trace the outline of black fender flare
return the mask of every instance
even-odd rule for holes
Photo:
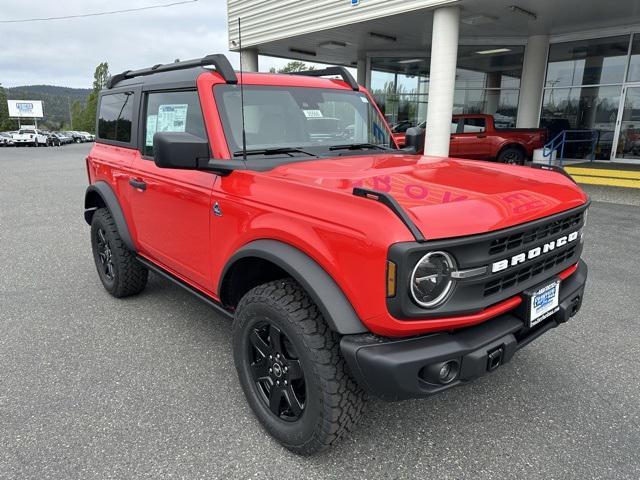
[[[90,225],[94,213],[101,205],[96,202],[96,196],[100,198],[105,207],[109,210],[115,222],[119,234],[122,240],[131,251],[136,252],[136,249],[133,243],[127,223],[117,198],[110,185],[104,181],[98,181],[86,188],[84,204],[84,217],[86,222]]]
[[[359,318],[350,302],[331,276],[314,260],[304,253],[291,245],[275,240],[262,239],[250,242],[238,250],[229,260],[224,268],[220,279],[218,291],[222,293],[222,286],[230,269],[236,261],[248,257],[256,257],[273,263],[286,272],[302,286],[316,304],[331,329],[341,335],[364,333],[368,331]]]

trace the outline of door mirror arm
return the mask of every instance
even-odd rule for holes
[[[244,161],[236,159],[199,159],[197,169],[200,170],[210,172],[220,176],[227,176],[237,170],[247,170],[247,167]]]

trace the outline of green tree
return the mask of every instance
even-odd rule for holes
[[[270,70],[271,73],[286,73],[297,72],[301,71],[312,70],[316,67],[310,66],[300,61],[290,61],[283,67],[282,67],[276,71],[276,69],[272,67]]]
[[[75,101],[72,105],[71,110],[72,126],[74,130],[85,131],[95,133],[95,122],[97,110],[97,105],[99,92],[105,87],[109,77],[108,62],[102,62],[96,68],[94,73],[93,88],[87,97],[84,107],[79,101]]]
[[[93,89],[87,98],[86,105],[82,114],[80,122],[80,130],[94,133],[97,108],[97,103],[99,92],[105,87],[109,77],[108,64],[107,62],[101,62],[96,68],[94,74]]]
[[[71,128],[74,130],[81,130],[84,120],[84,107],[82,103],[78,100],[73,102],[71,109]]]
[[[5,130],[4,125],[8,120],[7,96],[5,90],[0,83],[0,130]]]
[[[13,129],[15,125],[15,122],[9,118],[9,115],[7,101],[7,95],[5,90],[0,83],[0,131],[9,130]]]

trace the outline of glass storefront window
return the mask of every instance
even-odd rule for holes
[[[640,87],[629,87],[626,92],[619,137],[618,142],[617,156],[624,158],[640,159]]]
[[[616,122],[622,86],[604,86],[602,87],[581,87],[546,89],[544,95],[540,126],[548,129],[550,140],[564,130],[597,130],[598,140],[596,146],[596,159],[610,159]],[[584,158],[590,153],[591,145],[587,143],[566,144],[564,154],[565,158]],[[585,133],[585,138],[590,134]]]
[[[471,114],[484,113],[493,115],[495,123],[498,128],[515,128],[518,104],[519,90],[460,89],[455,89],[454,102],[453,114]]]
[[[519,88],[525,46],[497,46],[459,45],[458,52],[456,79],[456,88]]]
[[[580,85],[590,85],[620,83],[623,81],[629,43],[629,35],[554,44],[550,45],[546,83],[546,87],[556,87]]]
[[[494,114],[500,126],[511,127],[515,125],[524,50],[524,46],[478,46],[460,45],[458,49],[458,67],[456,72],[455,113],[483,113]],[[426,119],[428,98],[429,58],[375,57],[371,59],[372,72],[371,81],[372,92],[387,120],[395,131],[402,132],[410,127],[422,124]]]
[[[640,82],[640,34],[634,34],[632,43],[631,48],[631,55],[629,63],[628,75],[627,76],[627,81],[632,82]]]

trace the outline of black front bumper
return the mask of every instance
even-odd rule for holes
[[[478,325],[450,333],[440,333],[404,339],[391,339],[368,335],[345,335],[341,341],[341,350],[357,382],[371,394],[390,401],[427,396],[475,379],[509,361],[516,351],[547,331],[570,319],[580,308],[587,276],[587,265],[581,260],[575,273],[560,283],[559,311],[532,329],[528,329],[516,311],[504,314]],[[447,363],[457,375],[447,383],[442,383],[439,378],[440,369]]]

